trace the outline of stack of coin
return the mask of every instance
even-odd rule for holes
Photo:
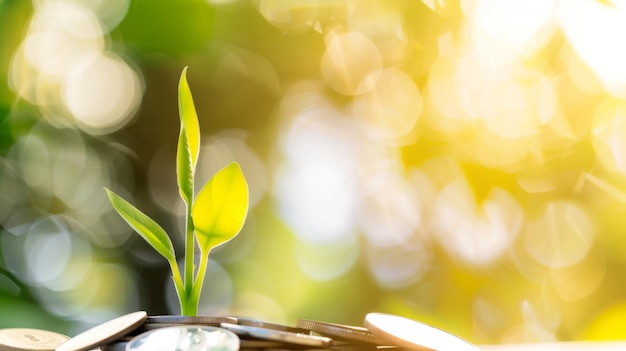
[[[441,351],[478,351],[477,347],[449,333],[403,317],[379,313],[370,313],[365,317],[364,326],[355,326],[303,319],[299,319],[294,327],[247,318],[228,316],[213,317],[207,316],[188,317],[182,316],[148,316],[146,312],[140,311],[116,318],[86,331],[72,338],[51,332],[31,329],[0,329],[0,351],[45,350],[56,351],[87,351],[91,350],[112,351],[250,351],[305,350],[360,351],[430,350]]]

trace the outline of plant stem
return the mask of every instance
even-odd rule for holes
[[[182,278],[176,260],[172,261],[169,261],[170,266],[173,274],[172,279],[174,283],[179,300],[181,310],[181,314],[185,315],[188,308],[188,299],[187,294],[184,287]]]
[[[200,296],[207,267],[208,263],[209,250],[203,250],[201,253],[201,257],[199,267],[191,293],[189,296],[189,308],[193,308],[197,312],[199,301]]]
[[[185,282],[184,286],[185,294],[185,301],[189,298],[192,292],[193,286],[194,260],[194,251],[195,247],[194,236],[194,227],[192,218],[191,213],[191,204],[187,204],[187,209],[186,230],[185,243],[186,244],[185,251]],[[198,311],[180,311],[185,315],[195,315]],[[182,299],[181,304],[182,306]]]

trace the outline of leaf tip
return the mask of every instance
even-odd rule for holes
[[[239,163],[235,161],[232,161],[223,168],[230,169],[231,169],[239,171],[243,173],[241,167]]]
[[[185,66],[182,71],[179,82],[179,95],[180,93],[180,89],[184,86],[188,86],[187,79],[187,74],[188,66]]]
[[[182,71],[180,80],[183,81],[183,80],[185,81],[188,79],[186,78],[187,74],[188,66],[185,66]]]

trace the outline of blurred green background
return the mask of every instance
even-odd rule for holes
[[[197,180],[203,182],[228,162],[238,160],[250,185],[251,211],[240,236],[212,253],[199,312],[206,315],[232,314],[292,324],[298,317],[360,325],[366,312],[389,312],[436,325],[477,343],[626,338],[626,109],[626,5],[623,1],[493,0],[32,0],[0,0],[0,327],[26,327],[53,330],[71,335],[121,314],[141,309],[151,314],[179,314],[167,264],[112,211],[102,188],[109,186],[159,222],[171,235],[182,259],[183,208],[177,191],[174,165],[178,128],[177,83],[183,67],[187,67],[203,134]]]

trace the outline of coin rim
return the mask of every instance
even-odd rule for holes
[[[307,329],[319,333],[341,338],[347,340],[361,342],[383,346],[390,346],[388,339],[374,334],[366,328],[362,327],[312,320],[304,319],[298,319],[296,323],[298,327]]]
[[[191,325],[196,325],[219,326],[220,323],[237,323],[237,319],[235,317],[221,316],[191,316],[169,315],[157,315],[155,316],[147,316],[145,323],[150,324],[168,324]]]
[[[259,320],[252,318],[235,317],[238,325],[257,327],[268,329],[283,331],[302,334],[309,332],[309,330],[297,327],[290,326]]]
[[[287,331],[275,330],[252,326],[248,326],[226,323],[222,323],[221,327],[231,331],[238,335],[241,338],[245,336],[266,340],[271,340],[278,341],[293,345],[307,346],[314,348],[327,348],[332,346],[333,342],[332,338],[307,334],[289,332]]]
[[[371,316],[379,315],[384,316],[388,316],[431,328],[447,335],[468,345],[468,350],[472,350],[469,348],[473,346],[473,351],[481,351],[478,347],[470,342],[455,335],[439,328],[404,317],[386,313],[368,313],[364,320],[365,327],[370,330],[373,334],[380,335],[396,345],[405,347],[421,351],[444,351],[446,350],[435,349],[409,341],[398,336],[392,332],[379,327],[370,321]]]
[[[147,317],[147,313],[144,311],[136,311],[110,320],[87,330],[79,334],[60,345],[54,350],[59,351],[85,351],[97,346],[111,342],[139,327],[144,323]],[[115,328],[116,331],[103,337],[89,337],[90,335],[94,333],[98,336],[97,331],[105,325],[111,325],[115,326],[116,322],[121,324]],[[88,344],[85,340],[90,342]]]

